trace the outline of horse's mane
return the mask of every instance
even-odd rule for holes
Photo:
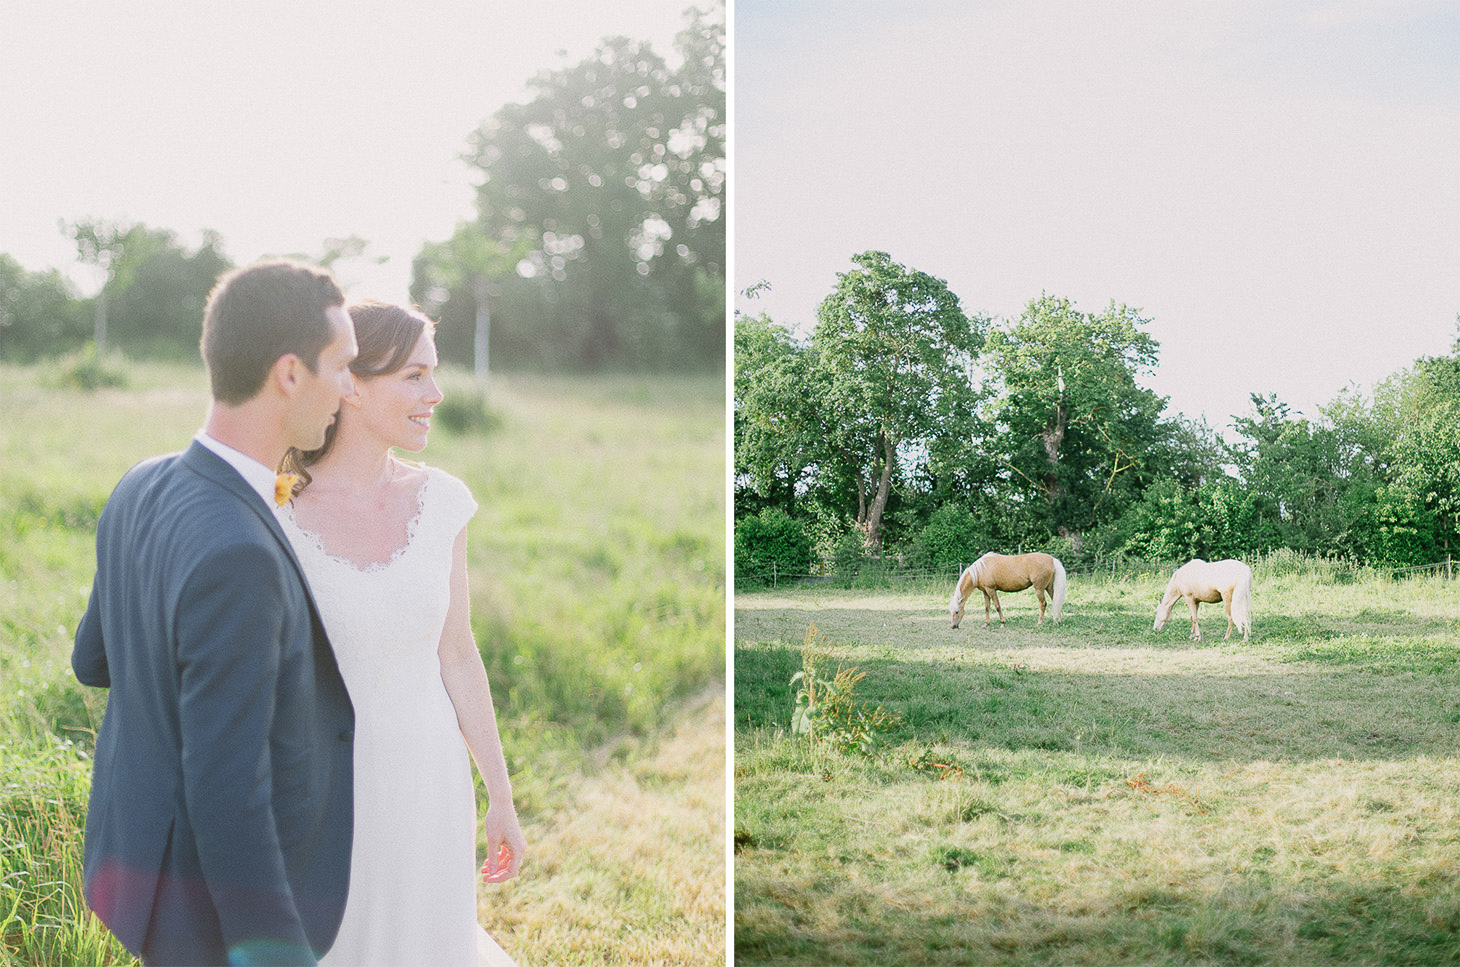
[[[961,598],[966,598],[973,590],[976,585],[979,562],[975,562],[963,570],[957,580],[950,599],[950,608],[955,608]]]
[[[981,577],[985,565],[991,558],[995,556],[995,552],[987,552],[973,563],[966,572],[972,576],[973,583],[977,584]]]

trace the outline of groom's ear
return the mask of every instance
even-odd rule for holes
[[[297,354],[289,353],[278,358],[269,371],[269,379],[279,392],[286,396],[291,397],[299,390],[306,368],[301,358]]]

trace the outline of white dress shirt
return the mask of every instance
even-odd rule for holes
[[[197,441],[232,466],[260,496],[268,507],[276,510],[275,493],[276,472],[253,458],[230,446],[219,441],[200,430],[195,437]]]

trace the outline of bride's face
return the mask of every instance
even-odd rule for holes
[[[356,380],[359,423],[386,445],[415,453],[425,448],[433,409],[443,398],[434,377],[439,360],[430,330],[423,332],[404,365],[392,373]]]

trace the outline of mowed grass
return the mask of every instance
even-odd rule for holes
[[[1253,639],[1225,641],[1220,607],[1202,606],[1204,640],[1191,642],[1184,609],[1159,633],[1150,626],[1167,574],[1111,579],[1073,576],[1064,622],[1037,627],[1032,593],[1001,595],[1008,625],[984,630],[981,599],[954,631],[945,612],[952,581],[908,592],[798,591],[737,596],[735,619],[735,959],[737,964],[1304,964],[1460,964],[1460,608],[1460,586],[1433,578],[1398,581],[1370,577],[1342,583],[1311,576],[1265,576],[1257,569]],[[837,661],[865,673],[857,694],[901,718],[875,759],[811,753],[805,739],[787,733],[794,697],[790,686],[810,624]]]
[[[725,951],[724,667],[725,629],[723,381],[716,377],[568,378],[494,376],[486,398],[486,430],[454,433],[439,420],[422,459],[464,478],[481,506],[469,529],[474,627],[490,676],[530,854],[518,881],[481,890],[481,920],[520,964],[719,964]],[[69,670],[71,639],[93,577],[95,523],[116,480],[138,459],[186,447],[204,419],[208,390],[200,368],[145,364],[131,367],[128,387],[85,393],[59,386],[52,366],[0,368],[0,761],[0,964],[133,963],[80,905],[77,884],[93,734],[106,694],[78,686]],[[466,374],[446,372],[447,394],[463,397],[471,384]]]

